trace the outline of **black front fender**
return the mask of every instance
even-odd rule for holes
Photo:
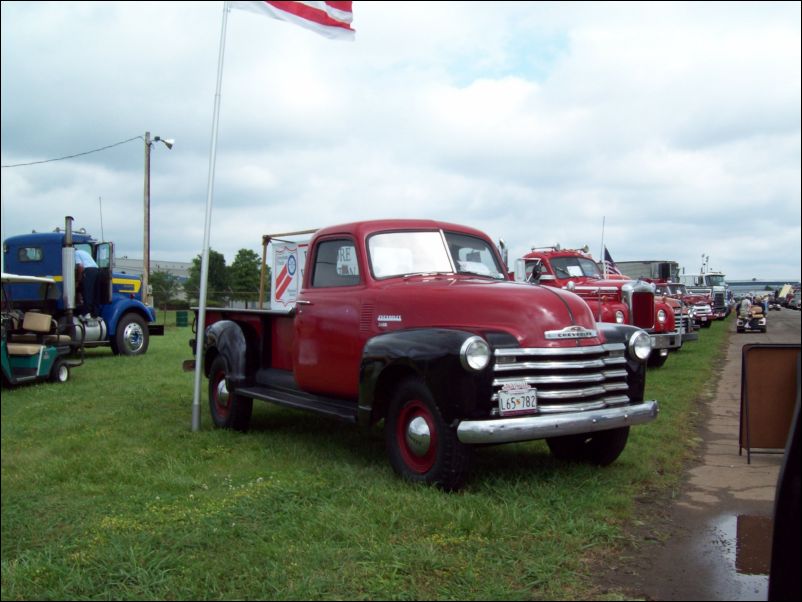
[[[361,425],[368,425],[384,417],[384,409],[400,379],[411,376],[421,379],[430,390],[444,418],[448,422],[470,416],[481,399],[490,399],[492,375],[492,362],[481,372],[470,371],[463,367],[460,360],[460,351],[464,342],[476,334],[458,330],[432,328],[399,331],[378,335],[367,342],[363,350],[360,372],[359,421]]]

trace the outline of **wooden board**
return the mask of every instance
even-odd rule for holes
[[[799,386],[798,366],[800,350],[800,344],[747,344],[742,349],[741,418],[739,443],[741,449],[747,449],[748,454],[752,449],[784,450],[790,427]]]

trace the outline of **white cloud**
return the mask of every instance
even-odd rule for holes
[[[606,243],[616,259],[671,258],[694,270],[702,253],[735,278],[800,276],[800,8],[794,3],[588,3],[525,3],[355,2],[356,43],[333,42],[296,27],[240,11],[230,12],[220,119],[211,246],[231,260],[242,246],[258,251],[262,234],[378,217],[430,217],[474,226],[506,240],[516,254],[535,244],[589,245],[598,254],[604,218]],[[152,256],[167,260],[189,260],[201,251],[221,11],[219,4],[145,3],[2,4],[2,164],[62,156],[150,133],[177,140],[172,152],[157,145],[152,156]],[[3,235],[57,226],[68,212],[99,236],[99,196],[103,199],[104,231],[123,255],[142,253],[143,151],[141,140],[78,159],[2,171]],[[785,250],[766,261],[773,240]]]

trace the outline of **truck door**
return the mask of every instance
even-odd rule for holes
[[[296,382],[304,390],[329,396],[356,398],[358,393],[359,373],[362,348],[360,325],[361,308],[364,291],[364,273],[354,240],[344,235],[319,240],[311,251],[311,260],[302,289],[296,302],[295,339],[293,354],[293,366]]]
[[[113,261],[113,243],[108,242],[98,243],[95,247],[95,260],[98,265],[98,273],[97,288],[98,302],[103,305],[111,303],[112,297],[112,283]]]

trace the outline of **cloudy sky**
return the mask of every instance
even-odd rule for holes
[[[260,252],[261,235],[373,218],[426,217],[470,225],[506,240],[514,257],[537,245],[589,246],[597,258],[603,241],[615,260],[673,259],[693,273],[707,254],[710,268],[726,272],[730,279],[800,278],[800,21],[800,3],[687,3],[372,2],[354,1],[355,42],[332,41],[297,26],[240,10],[229,12],[218,143],[211,246],[231,262],[240,247]],[[117,256],[142,257],[144,150],[144,132],[176,140],[172,151],[159,144],[152,151],[152,260],[189,261],[202,251],[213,108],[223,3],[2,2],[2,166],[38,161],[85,152],[133,138],[131,142],[69,160],[2,169],[2,236],[56,227],[68,214],[99,239],[102,233],[117,244]]]

